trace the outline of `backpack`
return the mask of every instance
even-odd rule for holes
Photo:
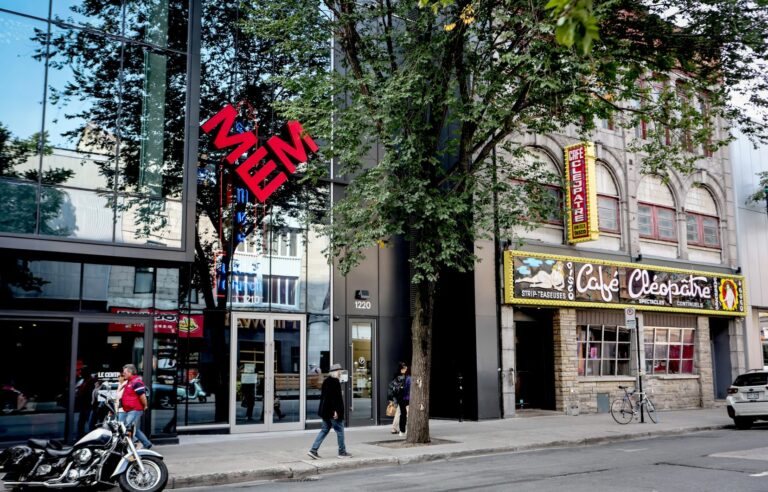
[[[400,376],[396,377],[389,383],[387,396],[389,400],[398,400],[402,397],[404,389],[404,381],[399,377]]]

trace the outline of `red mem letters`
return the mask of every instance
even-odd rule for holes
[[[267,147],[289,173],[297,171],[294,162],[299,163],[306,162],[308,157],[305,146],[313,153],[318,151],[318,147],[309,135],[305,133],[299,121],[288,121],[287,127],[291,142],[289,143],[277,136],[273,136],[267,140],[266,146],[258,147],[234,170],[262,204],[269,196],[287,180],[287,174],[281,170],[272,178],[267,179],[279,166],[269,157]],[[252,131],[229,134],[237,119],[237,110],[231,105],[227,105],[201,125],[204,132],[208,133],[219,127],[212,144],[218,149],[229,147],[236,147],[224,159],[233,165],[239,158],[257,145],[257,137]]]

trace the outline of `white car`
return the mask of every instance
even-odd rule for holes
[[[756,420],[768,420],[768,371],[762,370],[755,370],[739,375],[728,389],[727,404],[727,410],[729,417],[733,419],[735,426],[739,429],[749,429]]]

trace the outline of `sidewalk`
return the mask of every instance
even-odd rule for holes
[[[588,445],[655,436],[684,434],[695,431],[718,429],[732,424],[723,408],[659,412],[659,424],[633,422],[627,425],[618,425],[608,413],[571,416],[556,414],[550,416],[524,417],[478,422],[466,422],[434,420],[430,422],[432,445],[405,447],[393,445],[404,438],[389,434],[390,426],[384,426],[346,429],[346,445],[353,458],[343,460],[336,458],[337,446],[335,433],[330,433],[319,450],[321,459],[313,460],[306,454],[318,431],[308,430],[271,433],[222,435],[180,435],[180,444],[156,447],[166,460],[171,476],[167,488],[177,488],[285,478],[296,478],[348,469],[429,461],[465,456],[566,446]]]

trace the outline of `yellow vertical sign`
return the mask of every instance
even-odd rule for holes
[[[582,142],[565,147],[566,181],[566,197],[568,220],[568,242],[575,243],[596,240],[599,236],[597,200],[595,177],[595,145],[591,142]]]

